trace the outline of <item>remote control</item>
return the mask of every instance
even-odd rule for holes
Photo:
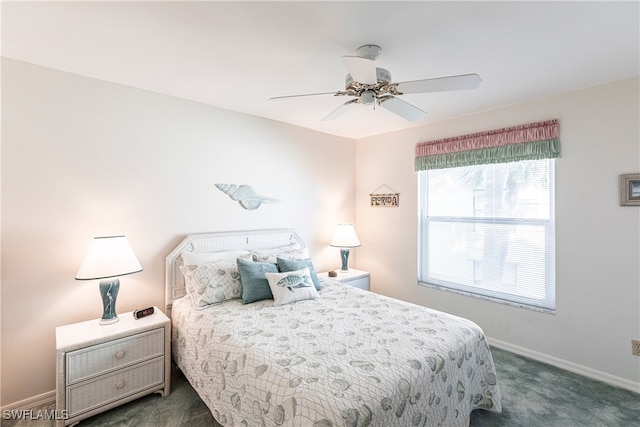
[[[135,319],[139,319],[146,316],[150,315],[154,313],[154,309],[153,307],[149,307],[149,308],[139,310],[135,310],[133,313],[133,315]]]

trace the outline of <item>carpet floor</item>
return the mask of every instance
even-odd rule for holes
[[[470,426],[478,427],[640,427],[640,394],[619,388],[498,349],[493,348],[493,354],[503,398],[503,413],[497,414],[479,409],[472,413]],[[179,427],[220,426],[214,419],[208,409],[179,370],[174,367],[172,375],[172,390],[170,396],[163,398],[155,393],[80,422],[77,426],[108,427],[114,426],[141,427]],[[9,420],[1,419],[1,427],[50,427],[53,423],[40,420]],[[52,405],[38,409],[54,409],[56,405]]]

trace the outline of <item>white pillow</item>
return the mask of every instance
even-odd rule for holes
[[[232,260],[234,261],[238,258],[249,258],[250,252],[242,249],[237,251],[208,252],[183,252],[181,255],[184,265],[196,265],[208,262],[213,262],[223,260]]]
[[[296,244],[287,246],[263,250],[251,250],[251,258],[256,262],[262,262],[277,263],[277,257],[288,260],[295,259],[305,259],[309,258],[309,253],[308,248]]]
[[[274,306],[288,304],[297,301],[312,299],[317,299],[319,295],[312,281],[309,268],[302,268],[304,269],[289,272],[279,273],[265,273],[270,288],[274,298]]]
[[[193,306],[200,309],[210,305],[220,303],[232,299],[240,298],[242,294],[242,286],[237,265],[235,260],[224,260],[211,263],[205,263],[198,265],[186,265],[180,267],[185,279],[186,290],[191,299]]]

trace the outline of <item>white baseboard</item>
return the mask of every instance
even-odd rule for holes
[[[588,367],[571,362],[552,356],[492,338],[487,338],[490,345],[528,358],[542,362],[574,373],[610,384],[611,385],[629,390],[633,392],[640,393],[640,383],[593,369]]]
[[[44,405],[48,405],[56,402],[56,394],[55,390],[48,392],[26,399],[7,405],[1,408],[2,412],[6,410],[11,411],[30,410]]]

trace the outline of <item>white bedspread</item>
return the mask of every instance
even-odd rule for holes
[[[465,319],[364,291],[334,282],[325,282],[320,298],[274,307],[271,300],[244,305],[238,299],[200,310],[193,309],[187,297],[173,304],[173,355],[178,365],[220,424],[227,426],[289,426],[296,427],[355,426],[468,426],[470,413],[475,407],[501,412],[501,396],[490,351],[482,330],[474,323]]]

